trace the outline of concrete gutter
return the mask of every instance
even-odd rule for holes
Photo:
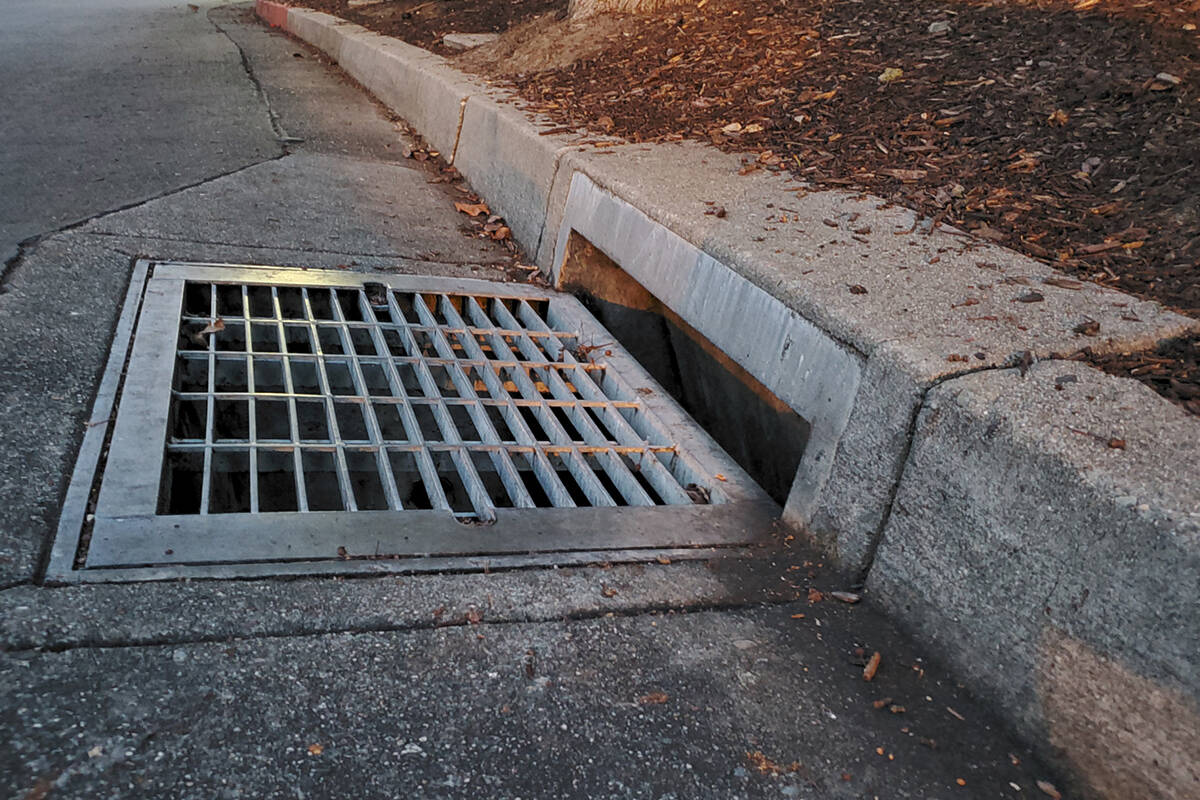
[[[1138,384],[1060,359],[1088,344],[1098,352],[1124,352],[1199,328],[1198,322],[1096,284],[1073,284],[1049,267],[858,193],[808,190],[786,177],[760,171],[738,177],[743,159],[699,144],[636,145],[559,131],[504,93],[456,70],[444,58],[324,14],[259,0],[258,15],[323,50],[452,161],[556,282],[573,236],[589,241],[812,425],[812,434],[786,504],[785,516],[866,583],[874,598],[963,671],[1024,736],[1076,771],[1086,792],[1098,797],[1188,795],[1200,779],[1192,760],[1144,731],[1171,732],[1177,745],[1200,737],[1200,682],[1196,661],[1200,541],[1200,422]],[[1074,332],[1086,320],[1100,323],[1098,336]],[[1131,687],[1142,687],[1129,713],[1114,713],[1128,705]],[[1036,365],[1024,375],[1011,367],[1031,357]]]

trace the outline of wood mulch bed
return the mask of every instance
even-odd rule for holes
[[[598,27],[605,49],[554,69],[506,74],[501,60],[488,71],[563,125],[581,125],[636,141],[704,140],[746,154],[757,168],[786,171],[818,186],[864,189],[1084,278],[1152,300],[1195,317],[1200,308],[1200,0],[1171,3],[1143,0],[702,0],[696,5],[639,18],[634,25]],[[310,4],[427,47],[449,30],[499,31],[565,8],[565,0],[400,0],[350,11],[343,0],[316,0]],[[1164,353],[1089,360],[1110,371],[1134,376],[1198,414],[1197,337],[1164,346]]]

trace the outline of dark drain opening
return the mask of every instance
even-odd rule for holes
[[[560,275],[561,288],[574,293],[613,336],[777,502],[784,505],[810,435],[811,424],[775,396],[772,392],[649,292],[615,262],[578,233],[571,233]]]

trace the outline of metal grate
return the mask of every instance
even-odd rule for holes
[[[680,468],[674,447],[632,390],[592,357],[595,345],[581,345],[577,333],[550,326],[546,300],[465,294],[397,292],[376,283],[357,288],[317,288],[187,282],[185,287],[172,401],[172,426],[159,511],[172,514],[278,511],[439,509],[459,516],[494,521],[496,508],[672,505],[706,501],[706,494]]]
[[[467,568],[681,555],[762,541],[779,509],[679,408],[574,298],[529,287],[479,281],[243,266],[139,262],[68,493],[46,576],[52,582]]]

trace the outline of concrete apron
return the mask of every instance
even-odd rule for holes
[[[742,159],[699,144],[635,145],[559,129],[438,56],[328,15],[259,0],[258,15],[323,50],[452,160],[557,285],[575,244],[588,244],[809,424],[809,437],[786,500],[785,517],[863,579],[875,600],[945,658],[1025,736],[1076,773],[1085,792],[1096,797],[1184,796],[1198,791],[1200,772],[1184,745],[1200,736],[1200,680],[1196,666],[1196,586],[1200,584],[1200,469],[1200,422],[1138,383],[1060,359],[1086,345],[1099,352],[1124,352],[1198,328],[1196,321],[1099,285],[1074,282],[1043,265],[862,194],[807,190],[793,180],[759,171],[736,178]],[[1089,320],[1101,325],[1095,337],[1074,330]]]

